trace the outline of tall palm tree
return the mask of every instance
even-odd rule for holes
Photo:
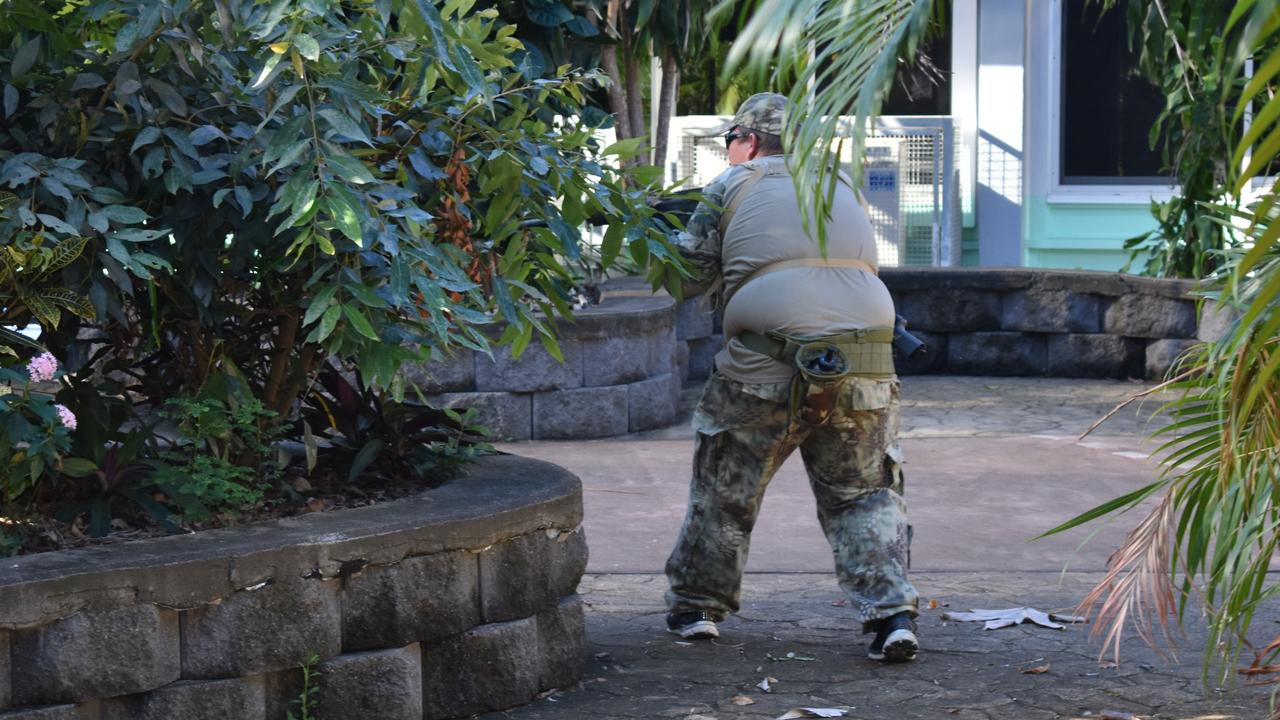
[[[1261,194],[1241,211],[1206,207],[1204,212],[1232,218],[1249,238],[1214,277],[1210,298],[1238,314],[1223,339],[1203,345],[1185,359],[1166,387],[1176,393],[1166,408],[1175,421],[1162,432],[1162,473],[1155,482],[1084,513],[1051,533],[1160,498],[1111,558],[1108,575],[1084,601],[1097,614],[1099,628],[1117,649],[1121,630],[1131,623],[1150,642],[1165,636],[1190,605],[1200,604],[1207,610],[1211,640],[1204,670],[1234,668],[1246,648],[1256,653],[1246,673],[1261,681],[1280,682],[1280,637],[1258,648],[1246,636],[1256,609],[1280,591],[1267,572],[1280,540],[1280,243],[1280,181],[1265,176],[1280,154],[1280,15],[1276,0],[1236,0],[1222,36],[1238,37],[1226,63],[1218,101],[1228,108],[1241,128],[1251,109],[1249,128],[1237,134],[1234,164],[1243,168],[1231,189],[1238,200],[1261,184]],[[753,18],[738,39],[728,72],[745,65],[795,83],[791,98],[803,111],[790,121],[798,195],[828,198],[836,180],[838,157],[826,151],[837,136],[849,134],[829,117],[855,116],[852,138],[860,150],[865,119],[875,113],[899,57],[909,57],[923,34],[933,3],[929,0],[760,0]],[[1161,0],[1130,0],[1150,6],[1143,17],[1158,13]],[[823,238],[823,212],[809,219]]]

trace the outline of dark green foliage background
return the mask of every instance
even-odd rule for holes
[[[676,284],[680,265],[646,201],[654,175],[643,168],[625,176],[613,166],[636,149],[633,142],[602,150],[592,136],[600,114],[580,112],[597,76],[569,66],[529,68],[523,47],[494,9],[475,11],[471,2],[416,0],[164,0],[149,2],[15,0],[0,5],[0,189],[14,195],[0,219],[0,258],[46,258],[73,246],[78,254],[46,273],[33,262],[8,262],[0,276],[0,314],[9,329],[40,323],[41,340],[72,372],[60,397],[82,416],[76,444],[85,456],[118,438],[134,407],[157,409],[174,397],[255,398],[287,428],[297,417],[300,402],[325,366],[357,367],[366,384],[401,395],[398,366],[463,346],[485,351],[498,335],[521,349],[536,336],[557,355],[550,317],[568,313],[566,289],[573,283],[587,216],[609,221],[602,254],[606,266],[624,253],[658,286]],[[32,353],[10,331],[0,339],[20,360]]]

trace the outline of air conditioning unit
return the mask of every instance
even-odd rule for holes
[[[906,228],[903,219],[901,195],[905,176],[899,142],[871,137],[866,144],[864,158],[862,193],[876,240],[878,261],[881,266],[899,266],[905,254]],[[846,165],[853,159],[846,154],[841,160]]]
[[[897,143],[901,172],[899,194],[899,209],[903,233],[901,265],[924,266],[959,266],[962,258],[962,215],[957,143],[959,135],[956,120],[947,116],[886,116],[875,119],[868,131],[867,147],[880,143]]]

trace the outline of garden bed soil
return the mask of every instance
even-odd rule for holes
[[[402,499],[448,482],[449,477],[423,479],[409,478],[390,479],[378,476],[351,482],[330,470],[321,470],[308,477],[295,475],[285,479],[296,498],[288,497],[283,485],[273,490],[261,506],[238,512],[221,512],[206,521],[179,523],[184,533],[248,525],[299,515],[368,506]],[[109,534],[97,538],[91,535],[86,514],[81,514],[71,522],[61,522],[49,512],[29,521],[31,528],[16,555],[24,555],[119,543],[165,536],[174,534],[144,513],[113,517]]]

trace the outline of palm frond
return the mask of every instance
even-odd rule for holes
[[[1238,314],[1222,339],[1195,349],[1183,362],[1180,379],[1168,385],[1176,396],[1162,408],[1173,420],[1154,434],[1164,440],[1158,450],[1166,492],[1157,507],[1136,527],[1110,561],[1107,575],[1082,603],[1084,613],[1097,612],[1095,631],[1105,637],[1104,649],[1117,652],[1125,623],[1133,622],[1144,641],[1168,640],[1173,618],[1182,619],[1194,599],[1206,612],[1209,635],[1204,670],[1206,681],[1216,665],[1224,678],[1246,649],[1253,650],[1248,637],[1254,613],[1263,601],[1280,594],[1280,588],[1267,574],[1280,541],[1280,224],[1280,185],[1267,179],[1269,190],[1242,211],[1231,208],[1206,208],[1228,222],[1247,224],[1241,249],[1228,252],[1209,296]],[[1221,83],[1224,103],[1234,102],[1237,120],[1252,109],[1255,124],[1242,134],[1235,153],[1237,166],[1250,157],[1233,188],[1238,197],[1258,182],[1280,153],[1280,96],[1272,92],[1280,72],[1280,21],[1274,0],[1238,0],[1228,25],[1247,24],[1242,41],[1229,65],[1233,81]],[[1255,651],[1253,663],[1243,671],[1249,682],[1280,681],[1280,641],[1279,637]],[[1253,56],[1258,69],[1249,82],[1243,82],[1244,59]],[[1245,87],[1239,102],[1226,94],[1231,87]]]
[[[1176,511],[1176,492],[1167,492],[1158,505],[1127,537],[1123,544],[1108,560],[1108,574],[1080,603],[1079,612],[1086,616],[1097,615],[1090,635],[1103,637],[1102,656],[1111,648],[1116,663],[1120,662],[1120,648],[1124,627],[1131,621],[1142,639],[1162,652],[1172,653],[1176,644],[1169,621],[1177,614],[1179,593],[1168,570],[1172,557],[1174,518]]]
[[[771,72],[777,87],[791,86],[790,98],[797,111],[789,118],[784,136],[806,225],[825,248],[825,229],[841,167],[841,156],[860,158],[866,131],[866,122],[877,113],[902,57],[913,55],[931,16],[933,0],[859,0],[851,3],[834,0],[761,0],[731,50],[725,71],[726,76],[745,66],[760,73]],[[860,161],[848,164],[852,183],[857,188],[861,172]],[[842,144],[834,154],[830,150],[839,137]]]

